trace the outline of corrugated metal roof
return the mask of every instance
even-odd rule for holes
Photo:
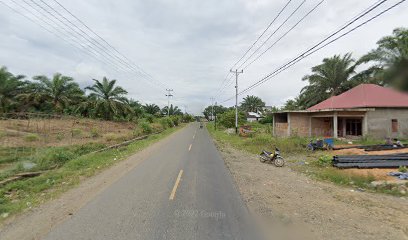
[[[337,96],[332,97],[324,101],[309,108],[308,110],[340,109],[351,108],[362,108],[385,107],[394,107],[398,108],[403,107],[408,107],[408,94],[404,93],[388,88],[380,86],[373,84],[361,84],[354,88]]]

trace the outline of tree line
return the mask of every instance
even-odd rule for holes
[[[182,116],[183,114],[179,107],[171,105],[170,108],[166,107],[162,108],[155,104],[147,104],[143,105],[139,102],[127,97],[128,92],[120,86],[118,86],[116,80],[110,80],[104,76],[102,80],[93,79],[93,84],[83,89],[81,89],[78,83],[71,77],[56,73],[50,78],[44,75],[34,76],[30,81],[23,75],[16,75],[10,72],[4,66],[0,68],[0,113],[21,112],[38,112],[42,113],[74,115],[78,116],[108,120],[132,120],[136,118],[151,117],[158,117],[168,115],[172,115]]]

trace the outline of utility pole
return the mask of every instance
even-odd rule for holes
[[[167,89],[165,90],[169,93],[165,95],[168,97],[168,118],[170,115],[170,97],[174,96],[170,93],[174,90],[172,89]]]
[[[239,71],[236,69],[235,71],[231,70],[230,71],[231,73],[235,73],[236,81],[236,86],[235,84],[236,91],[236,95],[235,99],[236,97],[235,112],[235,130],[237,135],[238,133],[238,75],[243,73],[243,70]]]
[[[216,100],[212,97],[211,99],[210,97],[212,107],[211,120],[214,121],[214,100]]]
[[[217,128],[217,124],[216,126],[217,122],[217,116],[216,112],[217,102],[215,102],[215,107],[214,118],[215,116],[214,121],[214,125],[215,131]]]

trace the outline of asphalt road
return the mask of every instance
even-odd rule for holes
[[[209,239],[213,240],[234,239],[250,240],[255,239],[252,229],[250,218],[247,209],[235,187],[231,176],[212,141],[206,129],[200,129],[196,122],[170,136],[171,141],[121,178],[83,207],[71,217],[51,230],[45,239],[77,239],[93,239],[97,240],[110,239],[183,239],[194,240]]]

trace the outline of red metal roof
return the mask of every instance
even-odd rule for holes
[[[351,108],[378,107],[408,107],[408,94],[404,93],[388,88],[380,86],[373,84],[361,84],[337,96],[331,97],[324,101],[309,108],[308,110],[338,109]]]

